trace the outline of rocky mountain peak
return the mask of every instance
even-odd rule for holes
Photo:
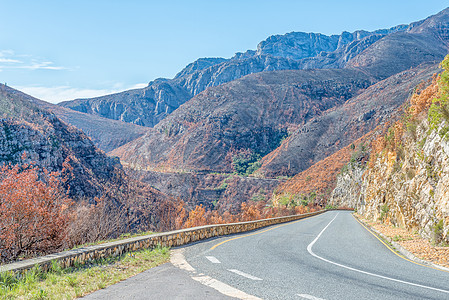
[[[174,78],[177,78],[185,76],[194,73],[195,71],[199,71],[207,68],[221,63],[227,61],[227,59],[219,57],[214,57],[216,58],[200,58],[195,61],[194,62],[189,64],[182,70],[178,73],[176,75]]]
[[[421,33],[433,35],[435,37],[446,44],[449,44],[449,7],[435,15],[429,17],[422,21],[416,23],[412,23],[409,27],[408,31],[411,33]]]

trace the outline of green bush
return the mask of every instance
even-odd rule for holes
[[[252,151],[247,151],[249,152],[242,152],[236,155],[232,158],[232,165],[236,173],[240,175],[247,176],[253,173],[259,168],[261,167],[261,162],[259,161],[261,158],[260,154],[251,152]]]
[[[385,219],[389,211],[389,208],[387,204],[385,204],[381,206],[381,211],[380,218],[379,218],[382,223]]]
[[[443,138],[448,138],[447,134],[449,130],[448,126],[449,122],[449,56],[448,54],[441,64],[441,66],[444,70],[441,74],[438,82],[439,86],[440,93],[440,97],[433,100],[433,102],[429,109],[428,116],[429,125],[431,130],[438,130],[443,120],[447,123],[439,133]]]

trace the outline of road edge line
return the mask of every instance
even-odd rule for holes
[[[407,250],[402,246],[383,234],[361,220],[353,214],[352,215],[356,220],[358,222],[369,232],[377,238],[383,244],[391,251],[403,259],[412,263],[425,267],[449,273],[449,268],[444,267],[433,263],[429,261],[423,260],[415,256],[414,254]],[[389,242],[395,249],[393,249],[387,244],[383,241]]]
[[[189,276],[194,280],[204,285],[212,288],[224,295],[244,300],[262,300],[262,299],[252,295],[250,295],[242,291],[224,283],[218,280],[206,275],[194,275],[195,269],[186,261],[183,253],[185,249],[181,248],[172,250],[170,261],[174,266],[182,270],[188,271],[190,273]]]
[[[313,252],[312,248],[324,232],[331,224],[335,220],[338,215],[338,213],[325,227],[309,245],[308,244],[307,250],[312,256],[330,264],[343,268],[366,275],[375,277],[387,280],[404,284],[408,285],[422,288],[436,291],[444,293],[449,294],[449,290],[445,290],[424,285],[415,283],[386,276],[362,270],[338,263],[322,257],[318,255]]]

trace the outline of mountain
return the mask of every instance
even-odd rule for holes
[[[88,136],[89,136],[97,147],[106,152],[108,152],[125,144],[141,136],[147,132],[149,128],[128,123],[105,118],[95,115],[83,113],[56,105],[43,101],[35,99],[34,102],[39,106],[55,114],[58,118],[67,123],[72,125],[81,130]]]
[[[396,74],[371,86],[358,95],[350,99],[342,105],[333,108],[310,120],[289,136],[276,150],[261,159],[262,167],[256,172],[269,177],[284,175],[292,176],[308,168],[313,164],[323,159],[355,141],[385,122],[390,122],[399,116],[398,108],[407,100],[417,85],[432,78],[433,74],[439,72],[437,65],[422,65],[422,66]]]
[[[235,163],[250,165],[263,164],[256,174],[270,177],[295,175],[361,137],[379,125],[395,116],[394,111],[405,102],[414,87],[421,81],[429,79],[436,70],[435,61],[440,61],[448,51],[448,42],[445,28],[449,28],[449,8],[425,20],[385,31],[328,37],[314,34],[290,34],[271,38],[259,45],[258,51],[237,55],[243,59],[227,61],[213,65],[201,71],[203,76],[212,70],[221,69],[220,75],[227,74],[226,69],[247,70],[247,63],[273,58],[272,54],[277,53],[276,62],[283,61],[292,64],[306,64],[322,67],[334,57],[334,63],[343,63],[343,69],[321,69],[260,72],[207,89],[194,97],[156,125],[149,133],[111,152],[133,167],[157,170],[185,170],[231,172],[237,169]],[[332,55],[323,53],[322,49],[335,49]],[[317,54],[310,49],[320,49],[320,57],[311,56]],[[219,77],[208,76],[207,78],[221,82]],[[345,54],[351,53],[351,49],[358,49],[353,56]],[[294,48],[298,52],[297,56],[292,55]],[[197,71],[186,76],[193,78]],[[302,48],[298,46],[300,40],[304,42]],[[264,157],[261,161],[257,162],[258,157]]]
[[[216,58],[202,58],[190,64],[172,79],[158,79],[149,83],[148,87],[90,99],[79,99],[60,103],[61,106],[82,112],[131,123],[152,127],[182,104],[209,87],[220,85],[250,74],[266,71],[321,68],[343,68],[350,59],[363,51],[378,40],[396,32],[404,31],[409,27],[402,25],[388,29],[371,32],[363,31],[357,31],[353,33],[344,32],[340,35],[329,36],[313,33],[294,32],[284,35],[272,36],[259,44],[256,51],[248,51],[244,53],[238,53],[230,59]]]
[[[89,99],[81,99],[60,103],[61,106],[84,113],[77,115],[67,110],[51,109],[60,117],[81,129],[91,136],[97,145],[106,151],[110,151],[146,133],[143,128],[110,123],[98,118],[89,119],[86,114],[151,127],[155,126],[184,104],[207,89],[233,81],[249,74],[279,70],[324,69],[356,69],[370,77],[373,83],[387,78],[397,73],[414,68],[424,63],[435,63],[442,60],[448,49],[449,8],[424,20],[407,25],[401,25],[384,30],[378,30],[373,32],[359,31],[329,36],[313,33],[294,32],[283,35],[272,36],[259,44],[256,51],[249,50],[244,53],[237,53],[232,59],[214,58],[202,58],[190,64],[172,79],[158,79],[152,82],[145,88]],[[299,171],[290,166],[279,172],[288,174]],[[258,155],[264,155],[269,150],[273,150],[273,145],[257,151]],[[199,102],[197,110],[211,111],[211,108],[203,108]],[[231,111],[239,108],[237,95],[234,108],[228,107]],[[194,169],[211,169],[211,166],[196,166]],[[158,147],[153,152],[162,151],[163,146]],[[332,152],[324,151],[316,158],[323,158],[322,154]],[[274,170],[267,170],[266,174],[275,174]],[[186,164],[182,163],[178,168],[184,168]],[[155,132],[146,134],[158,136]],[[207,101],[203,102],[208,105],[214,105]],[[184,117],[177,113],[180,118],[189,119]],[[119,155],[125,155],[122,150]],[[300,168],[307,167],[308,163]],[[181,111],[189,113],[186,109]]]
[[[126,185],[126,176],[118,160],[106,156],[104,152],[98,149],[86,135],[74,127],[66,124],[53,114],[39,106],[39,100],[4,85],[0,85],[0,113],[1,117],[0,124],[0,163],[20,164],[33,162],[41,168],[45,168],[49,171],[61,171],[67,162],[73,168],[67,183],[71,196],[76,199],[99,197],[103,194],[106,187]]]
[[[229,83],[207,89],[180,107],[143,136],[111,152],[112,155],[120,156],[123,162],[136,168],[147,169],[186,170],[232,172],[232,160],[248,151],[252,155],[264,156],[279,146],[282,139],[299,126],[325,111],[348,100],[373,83],[374,79],[361,71],[346,69],[330,69],[328,70],[299,70],[264,72],[247,76]]]

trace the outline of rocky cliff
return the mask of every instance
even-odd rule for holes
[[[92,141],[78,129],[63,122],[53,114],[41,108],[35,103],[39,100],[4,85],[0,85],[0,113],[1,117],[0,124],[0,164],[10,163],[17,164],[34,162],[41,168],[45,168],[49,171],[61,171],[67,162],[73,169],[71,174],[67,174],[68,178],[67,185],[73,198],[91,198],[97,196],[101,196],[107,187],[124,185],[126,181],[124,172],[118,160],[106,156],[104,152],[95,147]]]
[[[414,94],[411,100],[410,106],[401,120],[391,125],[386,132],[373,142],[369,163],[351,163],[341,173],[330,201],[335,205],[346,205],[357,208],[358,212],[371,219],[376,219],[417,232],[437,243],[448,242],[449,220],[449,144],[448,140],[449,122],[448,106],[449,84],[449,56],[443,64],[446,69],[438,83],[434,80],[429,87]]]

